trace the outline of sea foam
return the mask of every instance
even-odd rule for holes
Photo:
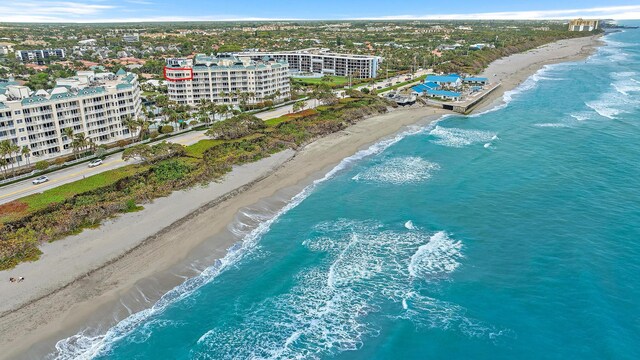
[[[388,183],[397,185],[402,184],[423,182],[432,177],[433,172],[439,170],[440,166],[436,163],[430,162],[419,157],[403,157],[388,159],[382,164],[375,165],[356,175],[352,179],[358,181],[364,181],[382,183]]]
[[[428,131],[430,127],[419,127],[415,126],[392,137],[381,141],[344,159],[320,179],[316,180],[297,194],[279,211],[270,218],[263,221],[243,236],[242,240],[230,248],[225,256],[196,276],[188,279],[180,285],[167,292],[154,304],[149,308],[133,313],[110,328],[105,332],[93,329],[89,329],[59,341],[55,345],[56,351],[47,358],[60,360],[81,359],[90,359],[109,351],[114,343],[122,339],[147,322],[153,317],[164,312],[166,308],[178,301],[186,298],[198,289],[215,279],[219,274],[228,269],[255,250],[260,239],[280,217],[296,207],[313,192],[318,185],[332,178],[337,174],[362,159],[379,153],[406,137]]]

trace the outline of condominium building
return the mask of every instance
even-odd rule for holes
[[[14,51],[13,46],[13,44],[7,43],[0,43],[0,55],[7,55],[12,52]]]
[[[285,61],[289,64],[289,68],[292,73],[310,73],[325,74],[339,76],[351,76],[357,78],[376,78],[378,69],[384,58],[378,56],[332,53],[328,49],[310,48],[293,51],[271,52],[249,52],[237,53],[236,56],[245,57],[249,57],[255,60],[261,59],[265,57]]]
[[[52,57],[56,57],[62,59],[66,57],[65,49],[45,49],[43,50],[21,50],[14,52],[17,59],[23,62],[32,62],[34,61],[40,63],[44,62],[45,59]]]
[[[65,129],[71,128],[74,134],[84,133],[85,137],[99,145],[110,143],[130,137],[129,129],[122,123],[126,116],[138,117],[142,114],[139,85],[136,75],[121,70],[116,73],[98,73],[87,71],[78,72],[76,76],[57,80],[54,89],[34,91],[13,81],[0,80],[0,141],[8,140],[21,147],[26,146],[31,150],[31,160],[36,161],[73,153],[72,140],[65,135]]]
[[[287,100],[290,96],[289,68],[286,62],[270,60],[252,60],[247,57],[238,57],[228,54],[220,54],[216,57],[200,54],[191,59],[168,59],[164,72],[168,87],[168,96],[170,100],[183,104],[194,106],[205,100],[221,104],[235,105],[244,102],[248,104],[254,104],[269,100],[277,102]]]
[[[599,28],[599,20],[587,20],[579,18],[579,19],[570,20],[568,30],[571,31],[591,31],[595,30]]]
[[[124,41],[129,43],[134,42],[138,42],[140,41],[138,33],[135,33],[131,34],[125,34],[123,35],[123,39]]]

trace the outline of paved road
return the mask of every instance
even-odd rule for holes
[[[270,111],[258,113],[254,115],[261,119],[266,120],[279,117],[293,112],[293,103]],[[305,109],[315,108],[320,105],[318,100],[315,99],[305,100]]]
[[[102,165],[90,169],[86,163],[79,164],[74,166],[50,173],[46,175],[50,180],[45,183],[37,185],[32,184],[32,179],[28,179],[9,185],[4,186],[0,188],[0,204],[6,203],[31,194],[38,193],[65,184],[79,180],[86,177],[134,163],[136,162],[132,160],[126,162],[121,159],[122,154],[118,153],[106,157]],[[194,144],[201,140],[206,138],[203,131],[189,132],[166,140],[168,141],[181,144],[186,146]]]

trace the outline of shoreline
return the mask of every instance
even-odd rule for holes
[[[65,280],[52,284],[25,302],[15,298],[0,305],[0,347],[11,350],[0,354],[0,358],[41,358],[52,351],[56,342],[87,328],[87,324],[95,325],[98,333],[133,312],[149,307],[164,293],[227,254],[227,249],[237,241],[229,227],[238,220],[239,212],[278,196],[277,206],[282,207],[291,197],[314,179],[322,176],[345,158],[416,123],[431,123],[451,112],[427,107],[396,110],[363,120],[346,129],[316,140],[297,152],[286,150],[258,162],[237,167],[219,183],[212,183],[207,187],[178,192],[145,205],[145,210],[106,221],[99,229],[86,230],[79,235],[45,245],[42,259],[37,262],[20,264],[18,271],[28,266],[41,272],[48,268],[44,262],[49,247],[59,246],[59,253],[72,252],[55,260],[73,261],[84,254],[71,250],[73,240],[79,243],[101,232],[104,243],[120,242],[120,254],[104,253],[107,249],[95,249],[90,246],[84,249],[88,255],[102,251],[103,262],[96,258],[93,267],[75,270],[75,277],[68,274]],[[473,109],[474,114],[500,105],[505,93],[514,89],[545,65],[584,59],[600,44],[596,36],[561,41],[497,60],[488,66],[485,74],[498,74],[496,68],[501,68],[502,86]],[[48,265],[49,273],[58,266],[75,268],[60,261],[53,261]],[[156,220],[166,220],[169,213],[177,218],[160,226]],[[144,229],[143,219],[156,224],[155,228]],[[137,237],[126,233],[132,228],[140,229]],[[110,229],[120,229],[120,233],[106,234]],[[195,198],[202,203],[184,205]],[[182,213],[172,210],[182,204]],[[228,186],[216,192],[210,189]],[[493,81],[499,77],[486,76]],[[238,186],[241,179],[246,182]]]

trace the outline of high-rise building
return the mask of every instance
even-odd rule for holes
[[[82,71],[72,78],[58,79],[53,89],[35,91],[14,81],[0,80],[0,141],[8,140],[21,147],[26,146],[31,150],[31,161],[38,161],[72,153],[71,138],[67,137],[65,129],[71,128],[74,134],[82,133],[98,145],[111,143],[131,136],[128,129],[122,122],[127,116],[136,117],[141,116],[141,101],[137,75],[120,70],[116,73],[95,73],[91,71]]]
[[[264,58],[270,58],[285,61],[289,64],[289,68],[292,73],[310,73],[325,74],[339,76],[351,76],[355,78],[375,78],[380,65],[383,61],[383,57],[368,55],[346,54],[332,53],[328,49],[311,48],[293,51],[269,52],[247,52],[237,53],[236,56],[247,57],[256,60]]]
[[[568,30],[571,31],[591,31],[595,30],[599,28],[599,20],[585,20],[581,18],[577,19],[574,19],[569,22]]]
[[[200,54],[191,59],[167,59],[167,63],[164,73],[168,86],[168,96],[170,100],[183,104],[194,106],[205,100],[221,104],[237,105],[246,102],[246,104],[255,104],[270,100],[276,102],[284,101],[290,97],[290,91],[289,68],[286,62],[270,60],[252,60],[247,57],[237,57],[230,54],[220,54],[216,57]]]
[[[46,49],[42,50],[20,50],[15,52],[16,58],[23,62],[32,62],[34,61],[40,63],[44,62],[44,60],[48,58],[55,57],[61,59],[65,58],[66,54],[64,49]]]

